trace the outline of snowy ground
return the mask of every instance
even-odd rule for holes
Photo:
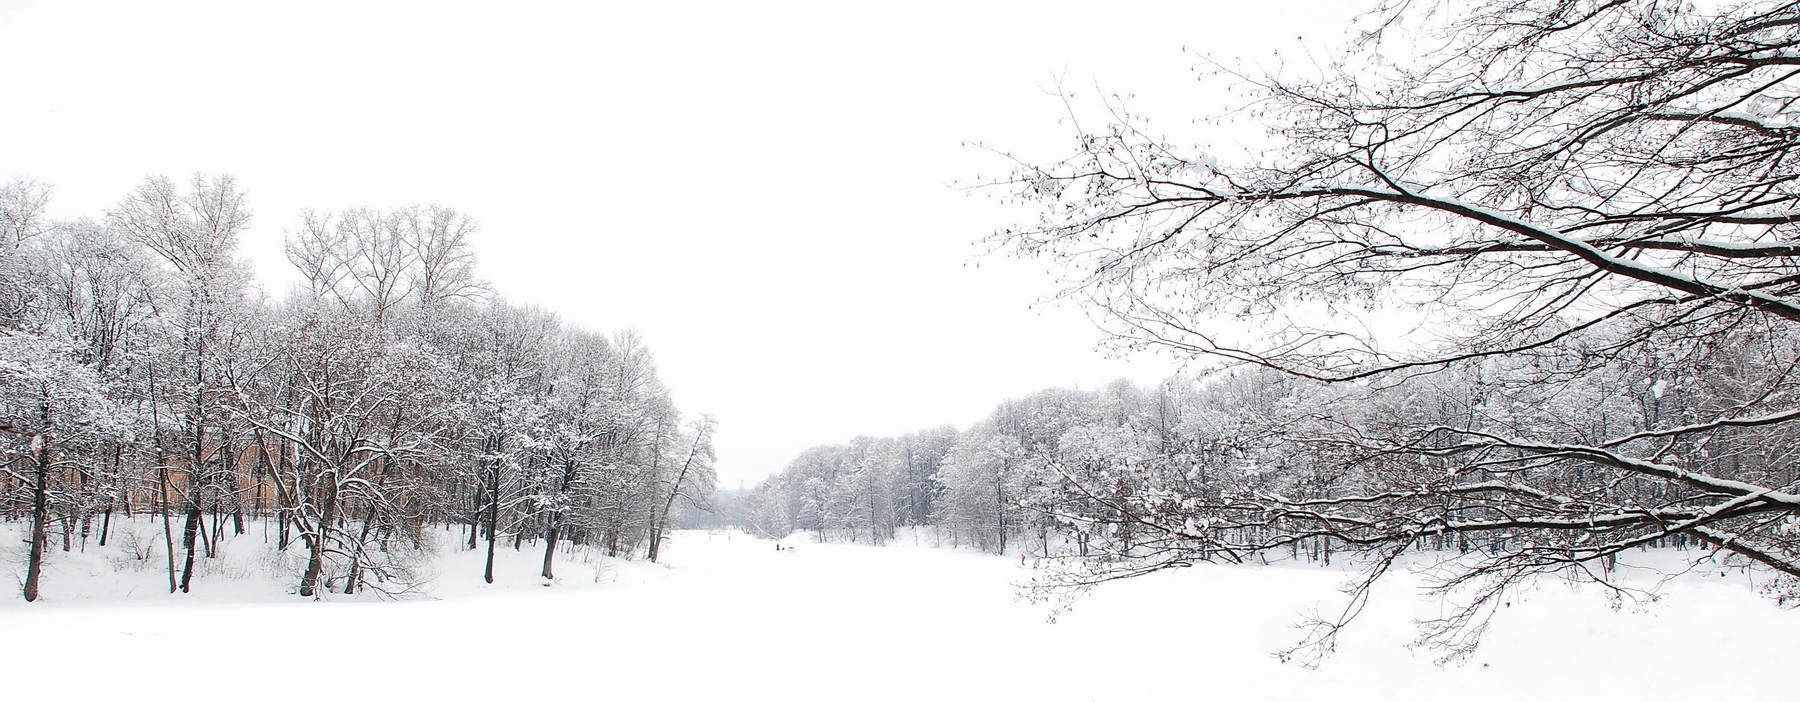
[[[537,554],[502,550],[499,583],[481,584],[479,552],[447,553],[432,600],[394,603],[356,597],[302,602],[257,572],[256,558],[227,559],[187,597],[159,592],[155,568],[108,573],[116,562],[91,546],[88,556],[59,556],[39,604],[0,596],[0,667],[9,697],[188,699],[248,696],[258,699],[430,699],[1125,700],[1136,699],[1605,700],[1782,699],[1791,695],[1792,654],[1800,643],[1800,612],[1777,610],[1739,574],[1700,573],[1670,585],[1666,599],[1644,611],[1613,612],[1596,592],[1549,583],[1503,613],[1477,657],[1461,667],[1437,668],[1430,653],[1409,651],[1410,619],[1434,611],[1412,594],[1406,574],[1382,590],[1335,656],[1316,672],[1278,663],[1268,653],[1293,640],[1297,611],[1332,595],[1342,573],[1298,563],[1261,568],[1202,566],[1105,587],[1052,625],[1043,606],[1016,602],[1010,583],[1028,573],[1016,559],[901,544],[883,547],[803,543],[789,553],[742,534],[684,532],[673,538],[666,565],[607,561],[595,583],[595,564],[575,555],[558,566],[563,580],[551,588],[537,586]]]

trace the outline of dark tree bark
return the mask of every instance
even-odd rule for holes
[[[469,531],[468,550],[478,549],[482,518],[485,506],[482,500],[483,487],[478,485],[473,492],[473,510],[469,518]]]
[[[552,512],[549,516],[549,523],[546,533],[546,543],[541,576],[547,580],[554,580],[553,569],[553,560],[560,536],[560,529],[563,517],[563,510],[559,509]],[[559,487],[559,495],[566,495],[574,482],[577,473],[575,461],[571,460],[565,462],[565,466]]]
[[[329,545],[329,532],[337,517],[337,483],[335,474],[327,474],[328,480],[321,480],[321,513],[316,529],[303,531],[302,536],[310,551],[308,564],[301,581],[298,595],[305,597],[316,596],[318,583],[323,567],[324,555]]]
[[[362,575],[362,558],[363,552],[362,545],[366,543],[369,534],[378,514],[379,502],[372,500],[365,517],[357,541],[353,546],[353,552],[344,587],[344,594],[348,595],[356,593]]]
[[[169,504],[169,479],[167,467],[159,454],[158,478],[159,492],[158,508],[163,527],[165,538],[165,547],[166,567],[169,583],[169,592],[173,593],[177,591],[178,586],[174,560],[174,545],[170,521]]]
[[[182,593],[190,592],[197,543],[203,515],[198,502],[197,490],[190,486],[190,494],[185,517],[183,535],[183,546],[185,550],[185,560],[180,579],[179,588]]]
[[[32,437],[31,448],[34,460],[33,505],[27,573],[23,588],[24,600],[32,602],[38,598],[43,553],[47,545],[47,523],[49,519],[48,498],[49,452],[45,435],[41,433]],[[48,425],[48,404],[43,407],[44,423]]]
[[[676,500],[681,494],[696,460],[709,438],[711,424],[705,424],[697,431],[681,469],[670,487],[669,493],[659,514],[654,515],[647,557],[652,563],[657,562],[660,552],[660,545],[666,531],[668,519]],[[871,523],[875,520],[871,509]]]
[[[499,496],[500,468],[498,462],[490,462],[488,478],[489,501],[487,507],[487,547],[484,574],[484,581],[490,584],[494,582],[493,569],[497,531]]]

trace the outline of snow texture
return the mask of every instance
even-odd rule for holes
[[[157,567],[115,571],[113,546],[76,555],[54,551],[41,602],[0,599],[0,655],[11,699],[123,696],[135,700],[195,699],[183,680],[195,675],[204,697],[484,700],[522,699],[1037,700],[1572,700],[1781,699],[1800,634],[1800,614],[1774,608],[1739,571],[1706,567],[1671,583],[1663,600],[1641,611],[1612,611],[1596,590],[1548,582],[1502,611],[1483,647],[1467,665],[1438,669],[1427,651],[1410,651],[1411,619],[1437,611],[1412,591],[1418,581],[1403,572],[1381,585],[1364,617],[1345,635],[1340,651],[1315,672],[1276,662],[1268,653],[1295,640],[1298,612],[1332,597],[1345,572],[1295,563],[1250,567],[1203,565],[1105,586],[1051,625],[1042,606],[1017,601],[1011,583],[1029,574],[1015,553],[1000,557],[929,546],[930,536],[904,530],[890,547],[809,543],[796,535],[781,553],[768,541],[733,532],[680,532],[670,540],[665,565],[603,559],[597,584],[593,561],[572,553],[557,569],[565,577],[547,589],[536,576],[539,554],[503,549],[494,586],[480,583],[480,550],[443,554],[432,600],[394,602],[365,597],[307,600],[289,595],[255,564],[262,546],[254,531],[235,540],[187,597],[159,592]],[[1637,554],[1670,562],[1698,551]]]

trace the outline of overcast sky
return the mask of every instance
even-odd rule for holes
[[[1218,103],[1193,80],[1194,50],[1271,66],[1277,47],[1287,62],[1312,60],[1292,45],[1308,26],[1307,45],[1336,44],[1353,2],[1013,3],[659,3],[554,5],[330,4],[107,5],[0,1],[0,178],[32,177],[54,186],[53,216],[99,215],[149,174],[232,173],[247,191],[256,219],[243,247],[265,285],[279,295],[291,279],[278,248],[301,209],[443,203],[478,219],[480,271],[508,299],[556,310],[566,321],[596,330],[638,329],[656,352],[661,373],[683,411],[717,416],[722,486],[754,483],[811,445],[979,420],[999,401],[1050,386],[1094,387],[1119,376],[1152,383],[1178,368],[1173,358],[1107,358],[1094,349],[1099,335],[1078,309],[1032,304],[1055,289],[1042,264],[980,258],[979,237],[1029,214],[950,186],[1006,171],[1008,162],[970,141],[1040,160],[1068,155],[1073,134],[1054,91],[1136,93],[1136,108],[1178,128]]]

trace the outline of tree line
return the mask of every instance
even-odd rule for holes
[[[640,552],[654,560],[674,510],[708,502],[714,481],[711,418],[684,419],[658,378],[650,348],[632,331],[603,335],[563,323],[550,311],[508,303],[477,277],[470,242],[477,223],[465,214],[440,206],[305,212],[288,232],[284,251],[301,281],[282,298],[258,290],[236,249],[252,215],[234,178],[197,175],[187,184],[152,176],[99,217],[50,220],[48,186],[23,178],[0,186],[0,513],[29,525],[22,596],[37,600],[46,552],[95,539],[104,546],[118,519],[151,514],[159,524],[169,591],[190,592],[198,558],[213,558],[227,531],[242,535],[246,518],[274,519],[278,549],[304,552],[293,592],[309,597],[324,590],[402,594],[418,587],[435,543],[426,530],[461,528],[461,546],[485,549],[488,583],[498,544],[541,546],[546,579],[560,543],[590,546],[615,556]]]

